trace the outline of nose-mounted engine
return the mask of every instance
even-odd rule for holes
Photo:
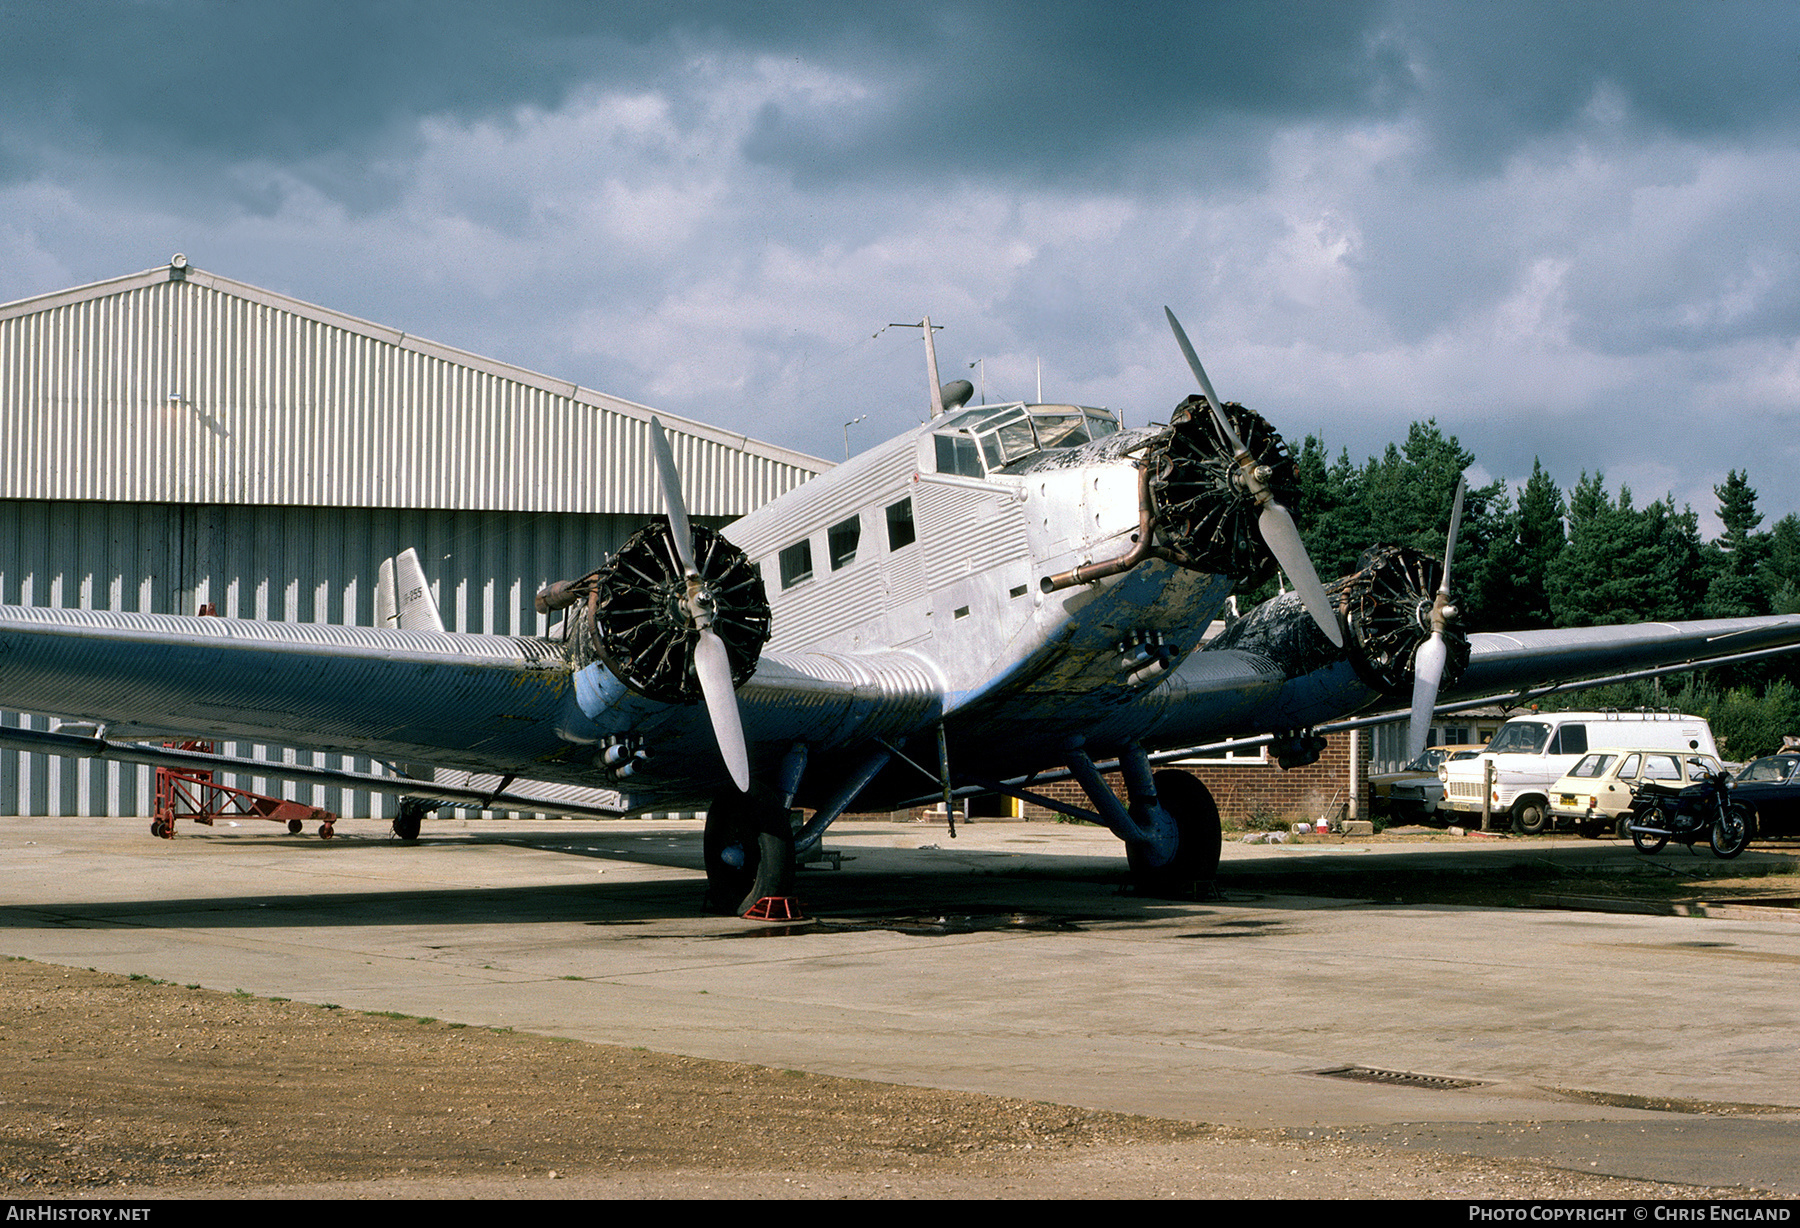
[[[1144,461],[1150,505],[1159,539],[1159,553],[1187,568],[1235,577],[1242,587],[1253,588],[1271,577],[1276,561],[1258,529],[1260,502],[1249,488],[1230,444],[1220,438],[1204,398],[1195,394],[1178,405],[1165,432],[1151,444]],[[1280,434],[1260,415],[1233,401],[1221,406],[1274,500],[1291,505],[1299,491],[1299,469]]]
[[[704,698],[695,661],[701,626],[707,626],[723,641],[733,689],[748,680],[770,635],[770,609],[761,577],[744,552],[712,530],[691,525],[696,577],[686,575],[668,523],[658,520],[636,533],[599,569],[581,580],[550,585],[537,596],[540,612],[581,604],[568,637],[577,668],[598,659],[633,692],[662,703],[691,703]]]

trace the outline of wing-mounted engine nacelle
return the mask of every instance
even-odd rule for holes
[[[1412,695],[1415,659],[1420,645],[1432,635],[1432,608],[1443,573],[1440,560],[1406,547],[1378,546],[1362,552],[1357,571],[1331,585],[1332,596],[1350,628],[1350,659],[1360,678],[1392,697]],[[1469,661],[1470,647],[1466,636],[1459,628],[1445,626],[1445,642],[1448,652],[1441,685],[1453,685]],[[1453,618],[1455,609],[1453,605],[1445,612]]]
[[[1259,605],[1209,643],[1207,648],[1251,650],[1279,664],[1289,679],[1317,672],[1347,659],[1361,682],[1388,697],[1409,697],[1412,691],[1414,662],[1418,647],[1432,635],[1431,613],[1442,572],[1438,560],[1406,547],[1377,546],[1363,552],[1356,571],[1326,586],[1326,593],[1350,630],[1344,649],[1337,649],[1326,639],[1295,594],[1283,594]],[[1452,685],[1470,659],[1467,636],[1453,627],[1446,629],[1447,660],[1442,685]]]
[[[762,578],[743,551],[712,530],[695,524],[691,528],[697,585],[687,578],[668,523],[658,520],[633,535],[601,568],[580,580],[556,582],[539,591],[536,605],[541,613],[576,606],[568,638],[575,668],[600,660],[633,693],[664,703],[692,703],[704,698],[694,662],[700,636],[694,616],[696,604],[705,610],[710,628],[724,644],[734,690],[751,677],[770,632],[770,610]]]
[[[1243,588],[1254,588],[1272,576],[1276,562],[1258,529],[1260,507],[1229,444],[1221,439],[1203,397],[1195,395],[1184,400],[1171,417],[1170,426],[1149,445],[1145,460],[1149,496],[1162,555],[1192,570],[1234,577]],[[1280,434],[1260,415],[1233,401],[1221,407],[1256,464],[1257,472],[1278,502],[1292,505],[1299,491],[1299,469]]]

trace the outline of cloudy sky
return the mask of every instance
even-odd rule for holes
[[[1464,440],[1484,477],[1523,478],[1538,455],[1566,488],[1585,469],[1709,514],[1727,469],[1747,467],[1769,517],[1800,509],[1800,4],[1139,3],[647,4],[638,18],[595,3],[388,3],[0,0],[0,301],[157,266],[180,250],[198,267],[825,457],[842,456],[845,421],[863,447],[920,419],[925,398],[918,332],[882,326],[933,315],[945,377],[982,375],[991,399],[1032,397],[1040,360],[1045,397],[1118,407],[1131,425],[1164,418],[1190,383],[1160,316],[1165,302],[1183,318],[1221,394],[1264,411],[1293,442],[1313,432],[1360,460],[1427,416]]]

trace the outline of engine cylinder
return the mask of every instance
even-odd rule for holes
[[[582,621],[588,648],[632,691],[660,702],[689,703],[703,698],[693,661],[698,635],[688,608],[689,588],[668,522],[658,520],[636,533],[596,572],[589,618]],[[695,524],[691,528],[696,567],[712,608],[711,628],[725,644],[733,688],[741,686],[753,672],[770,632],[770,609],[761,576],[744,552],[714,531]]]
[[[1442,575],[1441,563],[1435,558],[1405,547],[1378,546],[1362,552],[1357,571],[1335,582],[1327,591],[1344,615],[1351,631],[1350,658],[1360,677],[1375,687],[1397,696],[1410,696],[1413,684],[1414,660],[1419,646],[1431,635],[1431,610]],[[1448,651],[1441,686],[1452,685],[1469,662],[1470,648],[1466,636],[1454,626],[1445,628],[1445,641]]]
[[[1259,508],[1228,445],[1222,439],[1203,398],[1191,395],[1176,408],[1166,432],[1152,443],[1145,459],[1160,551],[1186,568],[1235,577],[1243,588],[1254,588],[1269,578],[1276,564],[1258,529]],[[1221,407],[1250,454],[1265,472],[1264,480],[1277,501],[1291,508],[1299,492],[1299,470],[1283,439],[1263,417],[1233,401]]]

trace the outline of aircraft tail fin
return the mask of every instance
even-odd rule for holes
[[[445,631],[443,623],[415,550],[408,548],[396,556],[383,561],[378,572],[375,601],[376,626],[385,629]]]

